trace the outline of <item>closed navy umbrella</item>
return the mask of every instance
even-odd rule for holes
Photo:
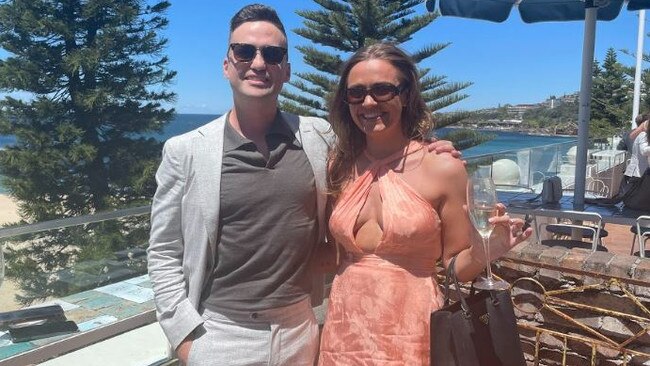
[[[518,9],[522,20],[527,23],[558,21],[568,21],[583,20],[585,24],[582,64],[581,85],[579,99],[578,132],[578,143],[576,155],[574,202],[574,209],[579,210],[584,209],[584,202],[586,175],[588,128],[590,116],[590,107],[596,24],[597,20],[609,21],[616,18],[626,3],[628,10],[632,11],[644,9],[650,9],[650,0],[631,0],[627,1],[619,0],[439,0],[438,8],[443,16],[453,16],[499,22],[505,21],[509,16],[513,7]],[[428,11],[434,11],[436,1],[428,0],[426,4]]]

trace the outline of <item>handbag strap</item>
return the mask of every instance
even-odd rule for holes
[[[448,306],[450,301],[449,294],[450,281],[453,281],[458,298],[461,303],[461,307],[463,312],[465,316],[471,316],[471,311],[460,290],[460,286],[456,276],[455,267],[455,263],[457,256],[456,254],[451,260],[448,267],[445,282],[445,306]]]
[[[456,254],[451,260],[447,268],[445,281],[444,304],[445,307],[449,306],[450,302],[449,291],[450,281],[453,281],[457,295],[459,299],[464,316],[469,317],[471,316],[471,311],[460,289],[460,285],[456,276],[455,263],[457,256]],[[498,305],[499,301],[496,295],[496,291],[488,291],[494,305]],[[470,296],[475,294],[474,280],[472,281],[470,289]]]

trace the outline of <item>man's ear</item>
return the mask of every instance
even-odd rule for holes
[[[228,71],[229,63],[226,55],[223,60],[223,64],[222,69],[223,75],[227,80],[228,78]]]
[[[288,61],[286,64],[284,82],[288,82],[290,80],[291,72],[291,65]]]

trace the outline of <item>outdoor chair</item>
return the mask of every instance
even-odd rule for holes
[[[596,213],[573,211],[551,211],[537,210],[533,212],[536,231],[536,236],[538,244],[549,246],[559,246],[567,248],[579,248],[588,249],[592,251],[601,251],[608,252],[607,248],[602,245],[601,238],[608,235],[607,231],[602,228],[602,216]],[[538,217],[546,217],[558,221],[554,223],[538,222]],[[552,235],[552,239],[541,239],[541,234],[544,230]],[[585,241],[581,239],[589,239],[589,241]]]
[[[634,234],[630,254],[633,255],[638,255],[643,258],[645,258],[647,253],[645,247],[645,243],[650,237],[650,215],[641,215],[636,220],[636,225],[631,226],[630,231]],[[636,252],[634,252],[635,246],[635,241],[638,241],[638,246],[639,250]]]
[[[586,191],[586,192],[591,194],[595,197],[608,197],[609,192],[609,188],[606,183],[602,180],[598,179],[593,179],[587,184]]]

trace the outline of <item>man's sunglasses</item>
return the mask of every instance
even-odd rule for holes
[[[272,65],[276,65],[281,63],[287,53],[287,48],[276,46],[267,46],[257,47],[253,45],[244,43],[231,43],[229,46],[233,53],[235,60],[239,62],[251,62],[255,57],[258,50],[259,50],[265,63]]]
[[[404,86],[397,86],[390,83],[375,83],[368,88],[361,86],[357,86],[346,89],[345,101],[349,104],[362,104],[368,94],[377,102],[386,102],[391,100],[398,95],[404,90]]]

